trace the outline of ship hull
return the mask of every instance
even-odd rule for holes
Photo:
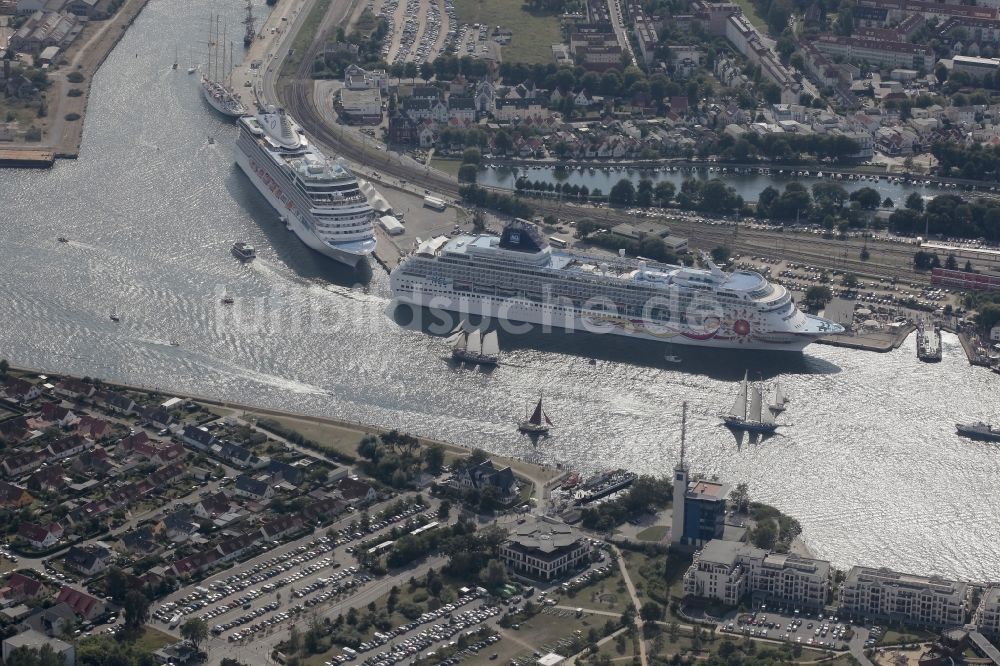
[[[441,294],[410,294],[394,288],[393,293],[397,302],[467,315],[483,316],[511,322],[520,322],[563,329],[568,331],[597,334],[609,334],[636,339],[698,347],[768,351],[801,352],[819,336],[789,333],[777,334],[773,339],[726,337],[716,334],[679,330],[670,330],[661,322],[646,322],[634,319],[612,318],[595,314],[555,314],[545,308],[544,304],[528,303],[522,300],[511,300],[499,304],[479,298],[451,297]]]
[[[736,417],[727,417],[723,419],[725,425],[730,428],[749,432],[769,434],[775,432],[778,426],[775,424],[768,424],[760,422],[746,421]]]
[[[353,268],[357,266],[367,255],[350,252],[325,243],[314,234],[273,192],[262,180],[255,170],[251,167],[249,158],[238,147],[235,151],[236,163],[255,187],[265,198],[275,211],[284,219],[287,226],[305,245],[327,257]]]
[[[956,427],[958,434],[966,437],[972,439],[983,441],[1000,442],[1000,433],[989,433],[971,429],[965,427],[958,424]]]
[[[226,117],[233,118],[238,118],[245,114],[245,109],[234,110],[227,107],[212,95],[209,87],[203,84],[201,87],[203,99],[217,112]]]

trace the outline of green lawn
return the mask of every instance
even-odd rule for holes
[[[938,636],[935,633],[918,629],[900,631],[889,629],[883,635],[878,645],[894,645],[906,643],[910,643],[923,642],[933,640]]]
[[[152,652],[166,645],[175,643],[177,639],[166,633],[150,627],[145,627],[142,635],[135,641],[135,647],[144,652]]]
[[[615,575],[591,583],[573,592],[572,596],[565,596],[560,601],[561,605],[612,612],[623,612],[630,600],[621,575],[615,566]]]
[[[736,2],[742,9],[744,14],[751,23],[760,30],[763,34],[767,35],[767,23],[757,12],[752,0],[736,0]]]
[[[669,530],[668,527],[660,525],[655,525],[638,532],[636,536],[639,540],[657,542],[661,541],[665,537]]]
[[[307,50],[317,37],[317,32],[333,0],[317,0],[295,36],[291,46],[292,52],[284,59],[279,78],[285,78],[294,75]]]
[[[461,161],[456,159],[452,159],[432,157],[430,164],[432,167],[450,175],[457,177],[458,172],[461,165]]]
[[[521,0],[456,0],[455,6],[459,21],[467,24],[484,23],[492,30],[498,25],[511,30],[513,34],[512,42],[502,48],[503,61],[520,62],[531,64],[552,62],[551,45],[561,41],[561,37],[558,17],[554,14],[529,12],[523,6]]]

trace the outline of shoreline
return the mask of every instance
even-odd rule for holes
[[[50,80],[50,88],[45,100],[52,116],[50,123],[39,142],[7,144],[0,150],[0,167],[25,168],[49,168],[59,159],[77,159],[79,156],[90,93],[94,77],[126,32],[150,0],[127,0],[114,15],[103,22],[93,21],[82,31],[76,43],[63,54],[62,63]],[[85,78],[79,83],[72,83],[65,78],[71,72],[79,72]],[[69,97],[70,89],[81,90],[78,97]],[[92,24],[97,30],[87,37],[87,30]],[[66,120],[67,114],[77,114],[77,120]]]

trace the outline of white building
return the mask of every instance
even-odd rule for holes
[[[1000,637],[1000,585],[994,584],[989,586],[984,593],[977,609],[973,620],[978,630],[982,633],[993,638]]]
[[[695,556],[693,563],[684,576],[685,594],[716,599],[728,605],[737,605],[747,595],[766,601],[776,601],[806,608],[820,608],[825,604],[830,590],[831,567],[829,562],[786,553],[774,553],[739,542],[725,541],[716,539],[708,542]]]
[[[9,663],[9,655],[18,648],[23,647],[34,649],[39,649],[44,645],[49,645],[55,653],[62,656],[66,666],[75,666],[75,650],[73,646],[57,638],[47,636],[34,630],[27,630],[4,640],[2,644],[2,655],[5,663]]]
[[[590,550],[587,540],[567,525],[538,519],[518,526],[511,534],[509,538],[500,548],[500,558],[511,570],[539,579],[550,580],[573,571],[587,560]]]
[[[382,101],[380,92],[378,88],[354,90],[345,88],[340,91],[340,104],[342,113],[349,118],[356,121],[368,121],[377,122],[381,120],[382,114]]]
[[[855,617],[881,618],[906,624],[938,627],[964,624],[969,587],[967,583],[948,580],[938,577],[927,577],[895,572],[885,568],[877,569],[855,566],[850,571],[840,590],[840,605],[843,611]]]

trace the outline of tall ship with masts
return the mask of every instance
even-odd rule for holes
[[[234,151],[237,164],[278,213],[283,223],[309,247],[348,266],[355,267],[375,250],[376,243],[373,224],[375,213],[357,179],[349,169],[338,161],[330,159],[308,140],[303,130],[284,110],[269,106],[255,114],[241,117],[238,122],[240,132]]]
[[[228,78],[225,53],[225,32],[223,28],[222,64],[220,72],[219,53],[219,18],[215,17],[209,26],[208,59],[206,68],[202,73],[200,84],[204,98],[214,109],[225,116],[237,118],[246,114],[247,110],[240,100],[238,95],[228,86],[221,82]],[[213,22],[215,27],[214,38],[212,28]]]
[[[253,13],[252,0],[246,0],[246,14],[243,23],[245,28],[244,35],[244,47],[248,47],[252,44],[256,37],[255,20]]]
[[[773,433],[778,428],[771,410],[764,407],[764,399],[760,388],[755,385],[750,385],[745,374],[740,386],[739,391],[729,414],[723,417],[724,425],[735,429],[761,433]]]

